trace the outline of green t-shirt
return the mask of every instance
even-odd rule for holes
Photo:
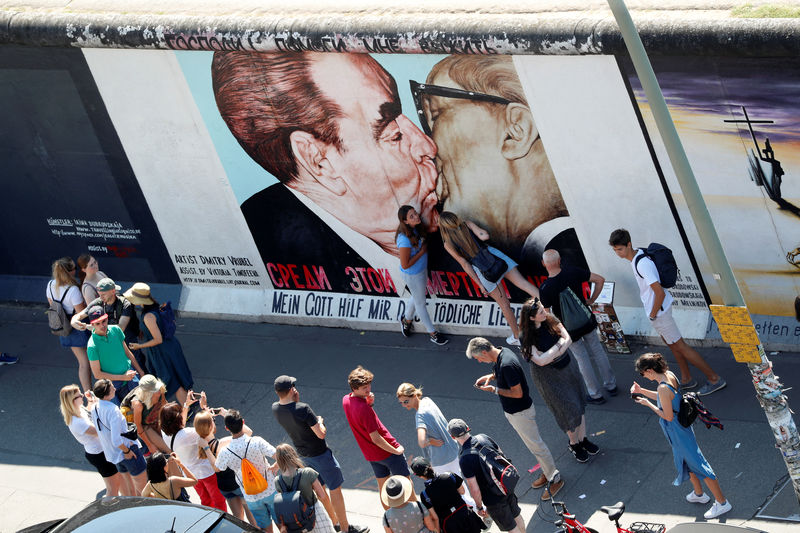
[[[93,332],[87,346],[87,352],[89,361],[99,361],[101,370],[110,374],[122,375],[132,368],[131,362],[128,358],[123,347],[124,339],[124,333],[119,326],[113,325],[108,326],[107,336],[101,336],[94,333]]]

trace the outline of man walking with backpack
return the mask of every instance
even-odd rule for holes
[[[309,405],[299,401],[299,393],[295,386],[296,378],[286,375],[282,375],[275,378],[274,385],[279,401],[272,404],[273,414],[279,423],[286,431],[303,462],[318,473],[321,484],[329,490],[332,509],[326,509],[337,531],[348,533],[369,533],[368,527],[349,524],[346,514],[346,508],[341,486],[344,480],[340,466],[325,440],[327,430],[322,417],[316,415]]]
[[[218,454],[216,466],[220,471],[230,468],[234,471],[237,481],[243,490],[245,500],[259,527],[269,533],[273,532],[272,522],[276,520],[273,504],[275,493],[275,474],[277,470],[277,464],[271,465],[266,457],[274,457],[276,449],[261,437],[245,435],[244,422],[239,411],[232,409],[227,411],[225,418],[225,426],[232,436],[230,444]]]
[[[496,442],[484,434],[471,435],[470,429],[464,420],[455,418],[449,421],[448,430],[451,436],[460,446],[459,464],[468,489],[476,505],[476,511],[483,519],[488,515],[497,525],[501,531],[510,531],[516,533],[525,533],[526,529],[513,487],[502,488],[502,477],[488,464],[480,452],[484,455],[500,456],[507,461]]]
[[[599,295],[605,281],[603,277],[586,269],[561,265],[561,259],[557,250],[549,249],[543,253],[542,262],[548,273],[548,278],[540,287],[540,301],[545,308],[551,308],[553,313],[565,326],[573,342],[569,349],[575,357],[589,395],[587,402],[598,405],[606,402],[592,366],[592,360],[596,364],[605,388],[612,397],[618,394],[615,377],[606,353],[597,336],[597,323],[593,313],[589,307]],[[584,298],[583,283],[594,283],[594,289],[588,302]]]
[[[707,381],[696,393],[701,396],[707,395],[726,387],[726,381],[713,370],[700,354],[684,341],[672,316],[671,307],[674,298],[661,284],[660,273],[654,261],[642,249],[632,248],[630,233],[624,229],[617,229],[612,232],[609,239],[609,244],[618,256],[631,262],[633,273],[639,287],[641,301],[654,329],[658,332],[675,357],[680,370],[680,385],[682,389],[690,389],[699,385],[690,375],[689,362],[705,374]]]

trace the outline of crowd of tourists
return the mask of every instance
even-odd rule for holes
[[[210,407],[205,393],[194,393],[192,374],[175,333],[175,320],[169,305],[159,305],[146,283],[136,283],[125,291],[101,271],[95,258],[83,254],[76,264],[68,257],[55,261],[46,294],[54,318],[50,326],[77,359],[79,383],[62,387],[59,401],[64,421],[105,483],[107,495],[137,495],[189,502],[188,488],[194,489],[202,504],[228,512],[264,530],[301,531],[364,533],[369,528],[349,523],[343,490],[344,474],[326,442],[326,422],[300,399],[296,378],[282,374],[274,380],[273,414],[292,442],[274,446],[254,433],[238,410]],[[495,299],[511,327],[506,347],[477,336],[466,344],[466,357],[491,366],[491,371],[475,380],[475,388],[497,396],[506,419],[542,468],[532,484],[548,502],[566,483],[540,433],[526,373],[564,434],[575,461],[586,463],[601,447],[588,439],[586,408],[620,392],[599,337],[591,305],[600,293],[604,278],[585,269],[562,264],[557,250],[546,250],[542,259],[549,278],[538,288],[523,277],[505,254],[483,243],[489,235],[477,225],[446,212],[439,219],[445,247],[483,291]],[[513,481],[495,473],[498,462],[508,461],[494,437],[473,432],[463,418],[448,419],[421,388],[406,382],[398,385],[396,396],[401,407],[414,412],[417,444],[423,453],[408,464],[404,448],[385,427],[375,411],[372,373],[359,365],[347,377],[350,391],[342,397],[343,411],[358,447],[374,472],[384,510],[383,525],[387,533],[448,532],[478,532],[494,522],[501,531],[525,532]],[[635,382],[629,391],[636,401],[656,413],[673,453],[678,474],[673,484],[691,481],[687,502],[704,504],[711,500],[700,485],[703,480],[715,499],[705,516],[712,519],[731,510],[713,471],[699,449],[692,429],[677,422],[682,391],[697,387],[700,396],[725,388],[725,382],[682,338],[671,315],[672,296],[660,284],[658,267],[644,251],[632,247],[628,231],[616,230],[608,241],[618,256],[631,262],[646,313],[674,356],[681,375],[672,374],[662,354],[645,354],[636,361],[636,371],[658,386],[652,391]],[[411,294],[399,327],[405,336],[412,335],[416,315],[436,345],[450,340],[435,329],[426,310],[423,280],[427,279],[425,230],[414,208],[400,208],[397,241],[405,280]],[[500,283],[503,277],[530,295],[516,318]],[[701,387],[691,374],[690,363],[708,378]],[[411,480],[412,471],[426,488],[417,496]]]

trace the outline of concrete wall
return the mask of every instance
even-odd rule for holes
[[[672,247],[682,272],[674,313],[687,339],[715,337],[706,303],[719,299],[716,284],[631,67],[614,55],[543,56],[364,54],[279,54],[190,52],[101,49],[51,49],[5,46],[0,57],[3,125],[0,157],[8,193],[0,201],[4,230],[0,243],[10,260],[0,269],[0,300],[43,301],[41,282],[54,258],[90,251],[112,278],[182,287],[179,309],[190,313],[350,327],[394,328],[406,297],[394,240],[399,205],[414,205],[433,229],[438,205],[488,229],[493,243],[517,262],[523,275],[538,284],[544,274],[538,259],[544,247],[558,248],[566,262],[598,272],[615,283],[614,303],[626,334],[653,335],[642,309],[630,264],[616,257],[607,244],[609,233],[620,226],[632,231],[634,246],[656,241]],[[797,100],[800,92],[800,70],[797,59],[752,59],[744,61],[708,56],[661,56],[654,63],[712,215],[765,343],[800,344],[792,303],[800,288],[800,212]],[[432,232],[429,241],[429,312],[443,331],[508,335],[497,305],[482,296]],[[426,136],[408,81],[427,82],[502,97],[513,103],[498,104],[462,97],[431,95],[422,115],[433,130]],[[754,125],[755,140],[745,124],[723,122],[743,119],[742,105],[753,119],[770,119],[774,123]],[[338,129],[339,147],[320,138],[330,116]],[[756,143],[761,150],[768,136],[775,156],[756,161]],[[518,307],[525,295],[508,283],[503,287]],[[263,149],[268,128],[276,127],[277,144]],[[297,119],[318,121],[316,136]],[[776,159],[785,173],[776,192]],[[302,90],[318,90],[303,100]]]

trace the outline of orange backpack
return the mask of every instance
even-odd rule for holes
[[[268,489],[268,483],[265,478],[246,457],[249,446],[252,439],[249,439],[244,453],[244,457],[241,457],[231,450],[230,451],[241,460],[241,472],[242,486],[246,494],[251,495],[256,495]]]

